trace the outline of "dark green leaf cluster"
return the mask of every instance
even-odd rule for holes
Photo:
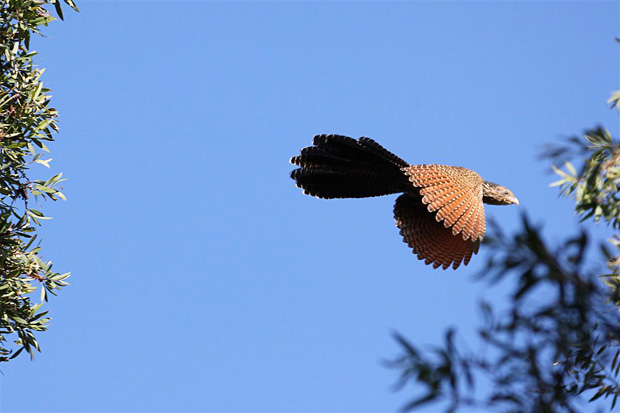
[[[559,186],[564,196],[574,195],[576,202],[576,212],[581,215],[583,220],[593,217],[596,223],[602,218],[609,223],[616,229],[620,229],[620,198],[618,194],[618,190],[620,183],[620,144],[614,141],[608,131],[600,127],[585,132],[585,141],[577,137],[570,138],[568,145],[550,147],[545,155],[556,161],[563,158],[566,171],[554,165],[553,170],[562,178],[550,185]],[[587,155],[579,172],[566,157],[572,155]]]
[[[511,284],[512,292],[505,307],[497,310],[488,302],[481,302],[482,324],[479,334],[485,348],[479,352],[464,351],[462,346],[455,345],[454,330],[447,331],[445,344],[428,353],[420,350],[401,336],[395,336],[404,353],[389,364],[403,371],[398,385],[414,382],[422,392],[403,409],[409,411],[429,402],[443,402],[449,412],[466,406],[510,412],[581,412],[586,402],[604,401],[613,410],[619,406],[620,382],[620,238],[616,236],[600,246],[607,261],[608,273],[601,275],[603,266],[592,268],[593,259],[588,255],[588,238],[585,231],[554,247],[541,236],[541,232],[524,214],[521,231],[510,237],[492,222],[487,240],[489,256],[486,267],[478,276],[493,283],[502,281]],[[561,179],[551,185],[560,187],[562,196],[575,196],[576,211],[584,220],[605,221],[616,229],[620,228],[620,146],[605,129],[600,127],[586,132],[585,138],[571,137],[566,144],[548,148],[544,156],[563,163],[564,169],[552,166]],[[480,381],[491,384],[491,390],[477,390],[475,384]],[[578,169],[568,160],[580,157]]]
[[[27,173],[31,165],[40,164],[49,168],[50,159],[43,159],[48,150],[45,143],[53,140],[53,133],[58,131],[56,121],[58,113],[50,104],[50,90],[45,88],[41,80],[44,70],[36,67],[32,58],[37,54],[29,49],[31,33],[40,34],[40,28],[54,20],[46,8],[53,5],[62,19],[60,0],[0,0],[0,361],[7,361],[25,350],[32,356],[39,348],[33,332],[45,330],[48,320],[47,313],[40,310],[49,295],[66,285],[67,274],[54,273],[51,262],[44,262],[40,256],[40,248],[36,243],[36,226],[48,217],[30,205],[44,199],[66,199],[57,185],[63,181],[61,173],[46,180],[33,180],[28,178]],[[65,0],[66,4],[77,10],[72,0]],[[40,295],[33,294],[40,288]]]
[[[549,147],[544,156],[556,162],[564,157],[565,171],[554,165],[553,169],[562,178],[550,185],[559,187],[563,196],[574,196],[576,203],[575,211],[582,216],[582,221],[592,218],[598,223],[601,218],[616,229],[620,229],[620,143],[612,137],[602,126],[585,132],[585,140],[574,136],[568,140],[567,144]],[[603,275],[604,280],[611,289],[611,300],[620,307],[620,238],[616,235],[606,244],[600,245],[606,257],[610,273]],[[582,166],[579,171],[574,168],[567,158],[582,157]]]

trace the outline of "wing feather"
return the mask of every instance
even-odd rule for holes
[[[394,214],[396,222],[404,241],[411,247],[420,260],[424,260],[427,265],[431,264],[435,268],[441,267],[445,269],[451,266],[456,269],[462,264],[467,265],[473,254],[477,253],[480,241],[476,239],[472,240],[465,240],[460,234],[454,235],[450,228],[445,228],[442,222],[438,222],[419,199],[414,196],[403,194],[397,199],[394,209]]]
[[[469,229],[464,233],[472,233],[473,226],[471,223],[471,219],[472,215],[476,213],[475,203],[470,199],[468,202],[464,204],[464,209],[461,214],[452,228],[455,235],[464,232],[464,229]]]
[[[478,216],[476,222],[476,226],[474,230],[474,235],[477,234],[481,234],[480,239],[485,233],[486,229],[485,214],[484,208],[482,205],[478,210]]]

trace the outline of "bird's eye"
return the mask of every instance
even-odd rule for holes
[[[508,191],[504,191],[503,193],[504,195],[508,195]]]

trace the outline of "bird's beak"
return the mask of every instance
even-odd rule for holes
[[[513,196],[512,200],[513,204],[519,205],[519,200],[515,197]]]

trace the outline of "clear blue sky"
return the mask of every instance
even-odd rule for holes
[[[320,200],[302,195],[290,179],[288,159],[320,132],[371,137],[411,163],[440,163],[470,167],[487,179],[509,186],[521,201],[521,207],[489,207],[486,212],[510,232],[519,228],[519,212],[527,211],[551,239],[561,239],[575,222],[570,201],[558,198],[546,165],[536,159],[542,145],[602,123],[618,135],[618,117],[605,103],[612,89],[619,89],[619,2],[232,2],[82,1],[80,15],[66,10],[66,21],[53,23],[46,38],[32,41],[59,112],[61,131],[52,148],[52,172],[64,171],[67,202],[41,206],[55,218],[42,229],[44,253],[59,272],[72,271],[71,286],[48,304],[53,316],[50,331],[39,336],[43,351],[32,363],[26,356],[1,367],[1,407],[3,412],[70,411],[395,411],[412,393],[391,391],[398,374],[380,364],[400,352],[390,335],[395,329],[419,345],[439,343],[446,327],[456,325],[466,338],[473,338],[479,297],[502,300],[499,292],[474,281],[471,275],[485,263],[485,250],[459,271],[435,271],[419,262],[402,241],[392,219],[393,196],[363,200]]]

